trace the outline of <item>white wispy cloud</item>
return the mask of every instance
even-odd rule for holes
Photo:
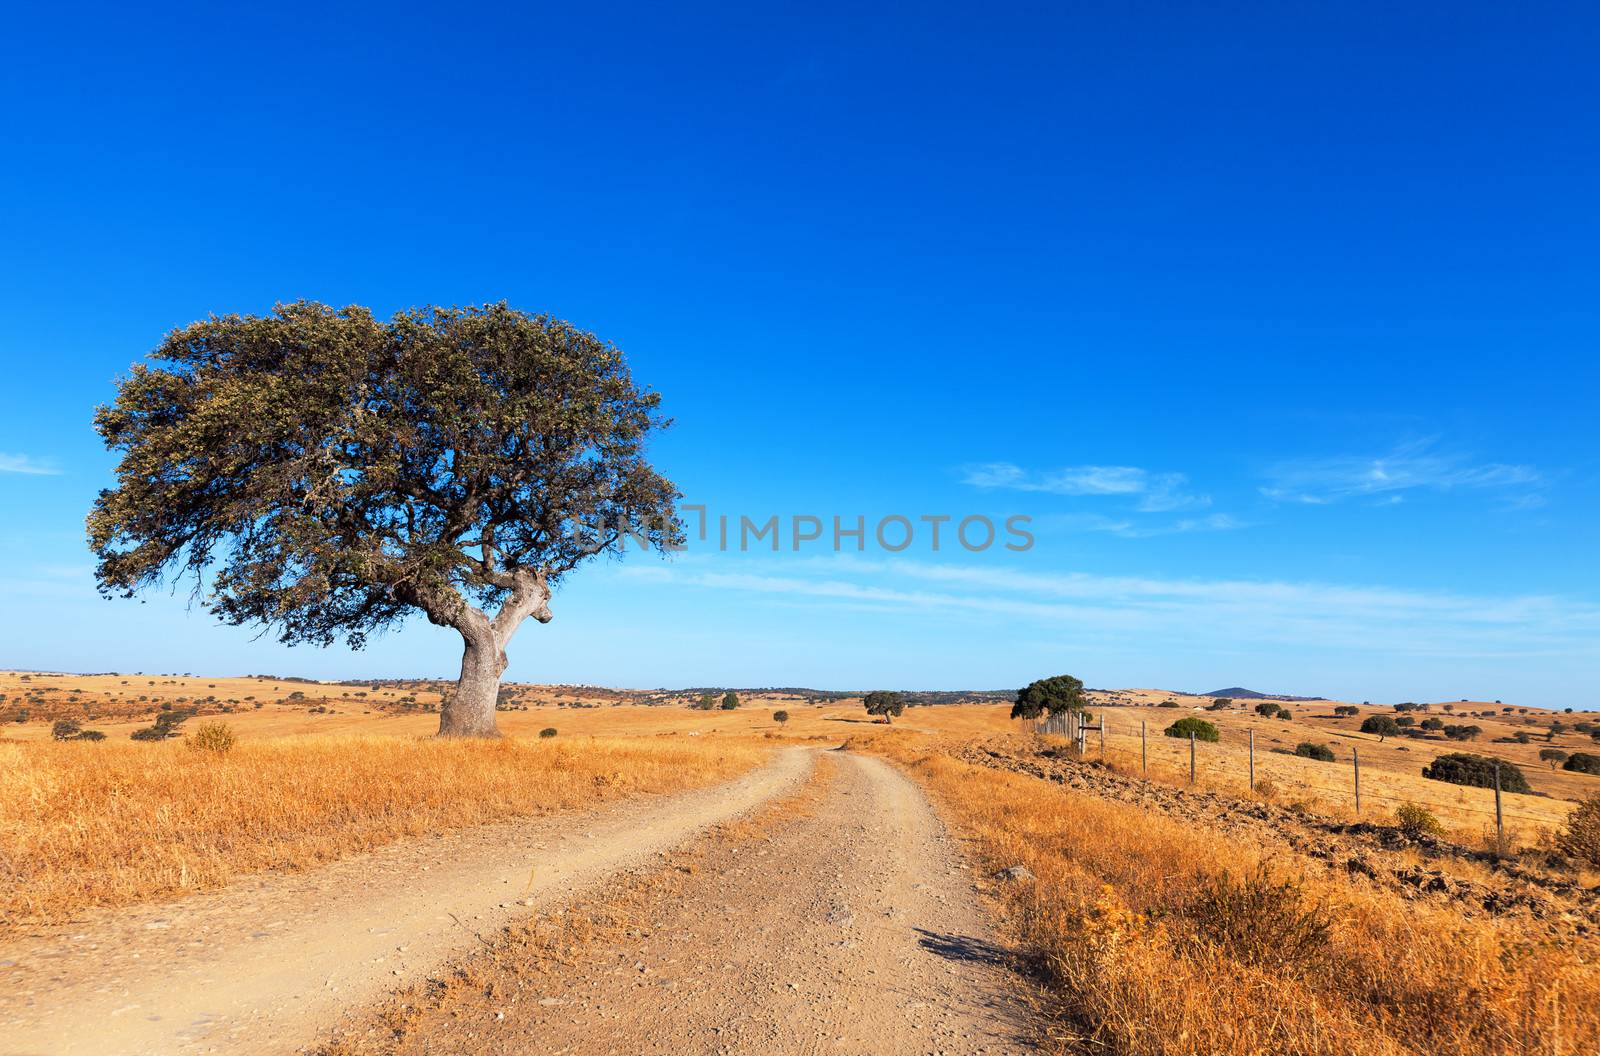
[[[1191,492],[1185,474],[1154,472],[1139,467],[1090,465],[1072,466],[1046,471],[1031,471],[1007,461],[967,465],[962,471],[962,482],[972,487],[1073,496],[1118,496],[1135,500],[1134,508],[1141,512],[1168,512],[1209,506],[1211,497]]]
[[[1400,503],[1406,491],[1493,490],[1508,496],[1513,505],[1524,508],[1539,505],[1543,499],[1534,492],[1546,482],[1540,473],[1529,465],[1475,462],[1462,455],[1436,450],[1436,441],[1430,439],[1406,443],[1381,456],[1341,456],[1280,461],[1268,468],[1262,494],[1277,501],[1324,505],[1354,498],[1379,497],[1386,506]]]
[[[998,616],[1024,626],[1069,631],[1075,641],[1126,642],[1131,635],[1153,643],[1192,642],[1220,634],[1233,647],[1260,648],[1281,645],[1354,649],[1376,654],[1514,658],[1600,655],[1600,604],[1547,595],[1496,596],[1410,590],[1381,586],[1271,580],[1187,579],[1112,576],[930,561],[861,559],[846,555],[787,561],[783,572],[718,569],[723,561],[689,561],[673,566],[630,566],[620,574],[639,580],[810,601],[843,609],[872,608],[943,620]]]
[[[1033,526],[1042,531],[1060,530],[1083,532],[1101,532],[1132,539],[1202,532],[1226,531],[1248,527],[1247,523],[1229,514],[1217,513],[1196,517],[1185,517],[1170,521],[1159,521],[1126,517],[1116,517],[1092,513],[1067,513],[1038,516],[1033,519]]]
[[[9,473],[29,475],[59,475],[62,471],[47,460],[40,460],[24,454],[0,453],[0,473]]]

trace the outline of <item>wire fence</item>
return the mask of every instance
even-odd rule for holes
[[[1289,759],[1305,760],[1280,748],[1256,748],[1255,730],[1241,731],[1217,730],[1217,741],[1201,740],[1194,734],[1174,737],[1165,733],[1170,724],[1164,721],[1113,722],[1103,713],[1061,712],[1036,720],[1035,732],[1068,739],[1080,757],[1113,761],[1124,767],[1135,767],[1149,779],[1153,763],[1160,777],[1183,784],[1238,782],[1254,793],[1263,780],[1277,780],[1352,808],[1357,817],[1372,806],[1396,807],[1418,801],[1418,795],[1396,794],[1391,787],[1395,770],[1362,765],[1360,745],[1350,746],[1350,758],[1321,763],[1329,772],[1346,774],[1345,780],[1315,781],[1315,771],[1297,764],[1289,774],[1276,763]],[[1441,808],[1493,820],[1496,841],[1504,843],[1506,824],[1550,825],[1550,816],[1516,809],[1519,796],[1501,792],[1499,764],[1496,760],[1493,787],[1450,785],[1459,800]],[[1494,799],[1479,805],[1464,801],[1469,794]]]

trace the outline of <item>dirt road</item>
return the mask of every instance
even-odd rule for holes
[[[807,790],[800,817],[761,822],[763,838],[710,838],[664,868],[679,872],[614,911],[616,892],[596,915],[627,921],[603,939],[577,945],[545,944],[550,962],[530,968],[531,951],[511,941],[465,965],[464,982],[431,995],[413,993],[401,1036],[393,1036],[394,1015],[380,1015],[342,1031],[335,1052],[365,1056],[528,1054],[724,1056],[837,1053],[841,1056],[968,1056],[1031,1052],[1030,1017],[1015,997],[1018,987],[975,899],[970,872],[919,790],[885,761],[842,753],[826,753],[820,782]],[[581,916],[595,909],[579,901],[569,912]]]
[[[460,1002],[396,1040],[374,1030],[379,1050],[438,1053],[815,1053],[966,1056],[1027,1052],[1028,1019],[977,903],[968,869],[919,790],[895,769],[877,759],[827,752],[823,782],[807,787],[808,812],[759,841],[701,837],[692,887],[677,898],[641,909],[656,924],[622,943],[600,944],[541,979],[540,992],[520,1004],[501,986],[468,996],[485,1004],[476,1011]],[[435,977],[480,953],[505,924],[588,899],[604,900],[620,872],[660,869],[663,854],[800,786],[819,754],[795,748],[762,770],[715,789],[608,808],[589,815],[506,824],[395,846],[305,874],[269,877],[178,902],[111,913],[30,935],[0,948],[0,1054],[90,1054],[289,1053],[320,1044],[337,1024],[361,1024],[394,990]]]
[[[370,1003],[471,949],[509,921],[553,903],[799,785],[815,753],[794,748],[780,753],[771,765],[723,786],[683,795],[622,803],[591,814],[506,823],[393,846],[304,874],[268,876],[174,903],[95,914],[63,927],[41,929],[0,946],[0,1054],[94,1054],[282,1053],[318,1039],[341,1014]]]

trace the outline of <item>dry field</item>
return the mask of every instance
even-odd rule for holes
[[[930,791],[992,869],[1022,863],[1036,878],[998,891],[1017,941],[1034,959],[1057,997],[1056,1032],[1062,1051],[1104,1051],[1128,1054],[1295,1054],[1328,1053],[1573,1054],[1593,1052],[1600,1035],[1600,954],[1594,903],[1555,905],[1558,920],[1527,909],[1488,913],[1442,897],[1390,890],[1336,864],[1278,850],[1130,803],[1112,802],[1025,774],[964,761],[941,747],[884,732],[863,746],[898,758]],[[1477,863],[1446,860],[1441,873],[1479,872]]]
[[[1205,699],[1135,689],[1096,696],[1108,729],[1103,761],[1095,734],[1082,760],[993,704],[912,708],[890,726],[867,718],[857,701],[752,692],[737,711],[692,711],[689,696],[573,687],[517,687],[498,744],[438,743],[424,685],[353,686],[284,680],[0,673],[0,842],[0,925],[61,921],[92,907],[136,906],[208,889],[230,894],[234,878],[306,868],[433,834],[715,784],[763,765],[783,745],[838,746],[891,759],[918,781],[979,866],[976,875],[1022,958],[1018,992],[1039,994],[1036,1012],[1059,1050],[1133,1054],[1324,1053],[1578,1054],[1600,1051],[1600,879],[1541,851],[1580,798],[1600,793],[1600,778],[1551,771],[1536,759],[1541,746],[1578,750],[1594,743],[1570,730],[1545,739],[1551,722],[1581,722],[1577,715],[1453,701],[1484,732],[1474,743],[1377,737],[1357,732],[1364,715],[1333,716],[1334,702],[1294,702],[1292,720],[1258,717],[1251,701],[1210,713]],[[1486,850],[1494,794],[1421,778],[1422,766],[1447,751],[1474,751],[1519,763],[1537,794],[1502,797],[1513,846]],[[814,863],[796,846],[771,881],[811,868],[823,888],[851,865],[818,829]],[[1188,743],[1160,735],[1167,723],[1196,713],[1219,726],[1221,743],[1200,745],[1198,784],[1188,784]],[[1438,838],[1411,838],[1395,828],[1393,810],[1407,801],[1428,807],[1446,826]],[[566,951],[572,963],[632,962],[650,934],[608,936],[604,952]],[[167,742],[131,741],[165,706],[199,711]],[[684,958],[712,958],[719,926],[689,909],[668,929],[710,945]],[[205,722],[226,722],[239,742],[219,756],[184,741]],[[100,742],[53,742],[50,723],[69,716],[107,736]],[[1306,739],[1334,748],[1333,764],[1285,754]],[[718,1021],[732,994],[712,987],[701,1006],[704,1023]],[[865,786],[828,795],[840,818],[869,797]],[[1363,811],[1354,815],[1350,749],[1362,753]],[[747,922],[752,950],[774,941],[759,910]],[[1247,789],[1247,735],[1255,731],[1258,792]],[[745,865],[730,846],[727,885],[746,883]],[[630,1044],[625,1024],[601,1016],[614,1046]],[[1033,875],[1021,881],[989,879],[1001,868],[1021,864]],[[898,815],[916,817],[915,804],[895,792]],[[740,1008],[767,1001],[764,989],[739,996]],[[826,919],[806,939],[827,948]],[[860,848],[882,842],[862,829]]]

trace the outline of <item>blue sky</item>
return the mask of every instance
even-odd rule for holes
[[[1600,705],[1597,408],[1600,17],[1578,5],[1135,5],[706,7],[308,8],[18,11],[0,45],[3,109],[0,283],[0,666],[353,676],[454,674],[455,636],[418,621],[358,652],[283,647],[156,593],[143,604],[96,598],[81,524],[113,463],[89,427],[93,407],[166,330],[213,312],[260,312],[297,297],[375,308],[500,300],[565,317],[619,344],[677,422],[656,448],[657,465],[714,515],[1033,517],[1029,551],[715,552],[594,565],[563,588],[550,626],[527,626],[511,646],[511,679],[629,684],[1005,687],[1066,670],[1095,685],[1244,686],[1372,700],[1476,697],[1576,707]]]

